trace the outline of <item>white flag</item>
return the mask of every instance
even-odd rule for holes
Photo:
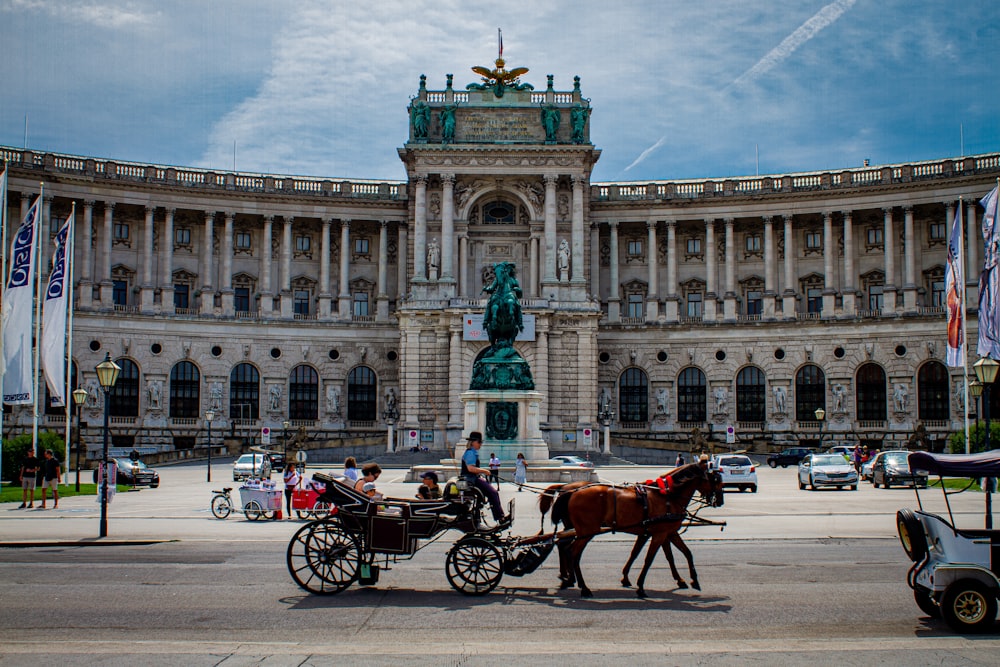
[[[69,263],[66,256],[69,239],[74,223],[75,216],[71,214],[56,236],[54,242],[56,246],[52,261],[52,268],[43,303],[41,349],[41,363],[49,390],[54,405],[65,406],[66,372],[67,309],[67,282],[70,276]]]
[[[13,405],[32,404],[34,379],[32,338],[33,304],[35,276],[35,240],[41,209],[40,195],[28,211],[12,242],[7,281],[2,313],[3,353],[5,364],[5,373],[3,379],[3,403]]]
[[[985,211],[982,222],[982,231],[984,243],[984,265],[980,277],[979,292],[978,337],[977,353],[981,356],[986,356],[1000,360],[1000,285],[1000,232],[997,228],[998,206],[1000,202],[1000,185],[991,190],[980,202]]]

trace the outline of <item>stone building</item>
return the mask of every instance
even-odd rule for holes
[[[82,419],[95,427],[104,410],[93,367],[109,353],[124,369],[111,398],[114,444],[188,448],[203,437],[205,410],[216,409],[214,428],[245,439],[259,436],[261,428],[304,427],[313,441],[338,441],[385,433],[387,417],[398,427],[397,447],[425,446],[444,451],[461,437],[463,403],[474,359],[488,346],[477,324],[494,262],[514,261],[524,294],[525,331],[517,343],[544,397],[540,419],[550,449],[598,449],[599,413],[611,419],[612,442],[687,441],[693,429],[761,446],[825,438],[883,443],[906,438],[920,421],[936,440],[962,425],[961,370],[945,367],[944,270],[948,235],[960,206],[969,246],[966,262],[972,334],[981,251],[978,202],[1000,175],[1000,153],[825,172],[700,180],[594,183],[589,176],[601,153],[589,140],[590,105],[577,78],[569,91],[535,90],[498,64],[490,76],[463,89],[428,90],[423,76],[410,108],[410,136],[398,153],[407,170],[405,183],[211,171],[0,148],[10,168],[8,227],[13,230],[45,182],[43,222],[51,238],[75,204],[73,384],[91,391]],[[4,420],[9,432],[30,429],[31,411],[15,407]],[[62,408],[46,408],[44,422],[60,423]]]

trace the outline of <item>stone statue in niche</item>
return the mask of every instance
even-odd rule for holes
[[[786,413],[786,391],[784,387],[778,386],[773,388],[775,413]]]
[[[156,381],[147,383],[148,409],[150,410],[157,411],[161,409],[160,404],[161,392],[160,383]]]
[[[715,414],[723,414],[727,412],[728,396],[728,390],[724,387],[718,387],[714,390],[713,394],[715,401]]]
[[[434,273],[435,277],[440,265],[440,247],[436,238],[434,238],[427,244],[427,257],[428,269]]]
[[[657,402],[656,409],[656,414],[665,416],[669,414],[669,391],[665,388],[661,388],[657,390],[656,397]]]
[[[568,280],[570,257],[571,253],[569,244],[567,240],[563,239],[559,245],[557,253],[557,262],[559,278],[560,281]]]

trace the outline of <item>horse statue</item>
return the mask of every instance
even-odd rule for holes
[[[501,349],[512,347],[514,339],[523,328],[522,316],[519,301],[523,293],[517,281],[515,265],[509,262],[502,262],[494,265],[495,278],[491,284],[484,287],[482,291],[490,294],[483,319],[483,325],[488,334],[492,348],[492,354],[496,355]]]

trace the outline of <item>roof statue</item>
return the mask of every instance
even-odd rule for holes
[[[503,97],[506,88],[510,87],[514,90],[533,90],[533,85],[519,82],[519,77],[527,73],[529,69],[525,67],[515,68],[509,71],[505,69],[505,62],[503,56],[502,33],[498,27],[499,50],[494,69],[482,66],[474,66],[470,69],[482,77],[482,83],[474,83],[467,86],[467,90],[487,90],[492,89],[497,98]]]

